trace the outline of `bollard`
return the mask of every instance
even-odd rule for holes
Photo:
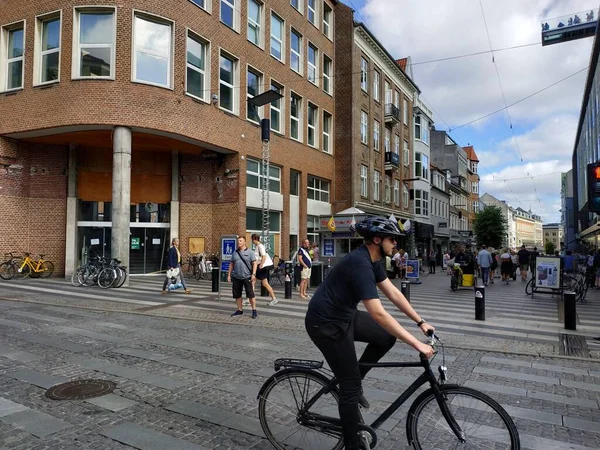
[[[213,267],[212,270],[211,274],[212,278],[212,292],[219,292],[219,281],[220,271],[219,267]]]
[[[481,285],[474,287],[475,293],[475,320],[480,320],[485,321],[485,286]]]
[[[285,278],[284,287],[285,295],[284,293],[284,298],[287,299],[291,299],[292,297],[292,283],[289,274],[286,274]]]
[[[410,286],[411,282],[407,280],[401,282],[401,292],[405,297],[408,301],[410,304]]]
[[[572,330],[576,330],[576,293],[571,291],[566,291],[563,293],[564,311],[564,325],[565,329]]]

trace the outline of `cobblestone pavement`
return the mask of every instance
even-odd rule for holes
[[[74,448],[107,449],[136,448],[144,449],[188,448],[223,449],[270,449],[258,423],[256,394],[273,369],[273,360],[282,357],[322,359],[303,331],[302,319],[307,305],[296,297],[269,308],[265,299],[259,300],[259,317],[256,321],[245,315],[235,320],[229,317],[233,305],[228,292],[219,301],[207,283],[191,283],[195,288],[193,295],[160,295],[160,278],[134,278],[129,289],[109,290],[75,288],[60,280],[25,280],[0,284],[0,350],[0,449]],[[525,449],[600,449],[600,361],[592,358],[568,358],[561,355],[561,336],[566,332],[559,320],[558,299],[548,296],[525,297],[521,282],[489,286],[486,293],[486,322],[474,321],[474,296],[472,290],[449,291],[449,277],[436,273],[411,288],[411,300],[416,309],[434,325],[445,342],[450,381],[480,389],[499,401],[515,420]],[[365,379],[365,391],[371,403],[367,418],[382,412],[417,375],[415,369],[375,369]],[[88,378],[111,380],[118,385],[113,394],[85,401],[58,401],[45,398],[44,390],[60,382]],[[600,336],[600,295],[593,291],[587,304],[579,305],[579,321],[575,335],[582,337],[591,356],[597,356],[595,336]],[[379,449],[405,448],[405,415],[409,405],[405,405],[381,427]],[[413,359],[415,353],[399,342],[388,356],[394,359]],[[395,312],[395,316],[414,333],[415,327]]]

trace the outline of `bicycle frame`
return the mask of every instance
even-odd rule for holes
[[[19,269],[20,273],[23,270],[26,265],[29,266],[31,270],[36,273],[40,272],[44,272],[40,269],[44,261],[43,259],[38,260],[37,262],[29,257],[30,256],[26,256],[21,265]]]
[[[391,362],[369,363],[359,363],[359,366],[372,368],[397,367],[424,367],[424,372],[369,426],[363,424],[359,424],[359,430],[364,431],[372,432],[377,429],[395,412],[422,386],[427,383],[430,383],[438,404],[442,413],[448,424],[455,434],[457,438],[463,442],[465,441],[464,434],[460,427],[451,414],[446,404],[443,400],[439,385],[431,368],[429,360],[424,359],[419,362]],[[340,431],[341,427],[340,419],[322,415],[309,413],[310,407],[324,394],[331,391],[338,382],[334,376],[328,385],[319,390],[306,404],[299,412],[299,417],[309,414],[320,422],[313,422],[310,420],[303,420],[304,424],[317,425],[326,429]]]

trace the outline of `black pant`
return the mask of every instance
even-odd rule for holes
[[[306,329],[310,337],[322,353],[338,381],[340,390],[339,412],[343,431],[345,446],[347,450],[358,449],[359,441],[357,431],[357,425],[359,421],[359,416],[358,400],[362,392],[361,381],[371,368],[358,367],[358,362],[374,363],[379,361],[394,345],[396,338],[383,329],[368,313],[357,310],[351,322],[332,322],[323,324],[307,316],[305,322]],[[364,342],[368,344],[361,358],[357,361],[354,341]]]

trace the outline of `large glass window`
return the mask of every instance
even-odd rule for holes
[[[282,110],[283,106],[283,102],[281,98],[280,98],[270,103],[271,129],[272,130],[279,133],[283,133]],[[271,83],[271,89],[283,95],[284,91],[284,87],[273,81]]]
[[[261,231],[263,228],[262,212],[260,209],[256,209],[246,208],[246,230],[251,231]],[[281,229],[281,212],[275,211],[269,211],[269,231],[278,233]]]
[[[247,176],[246,185],[253,188],[262,189],[262,161],[249,158],[247,160],[247,170],[246,172]],[[269,192],[280,193],[281,191],[281,170],[279,167],[269,164]]]
[[[409,121],[408,114],[408,101],[405,99],[403,99],[403,121],[405,125],[408,125]]]
[[[390,203],[391,199],[391,176],[387,175],[385,175],[384,190],[384,200],[386,203]]]
[[[389,82],[385,81],[384,85],[385,95],[385,103],[387,104],[391,104],[393,100],[393,93]]]
[[[40,51],[36,56],[39,60],[39,79],[35,82],[43,83],[47,83],[59,80],[60,60],[61,20],[59,15],[39,21],[38,22],[38,28],[41,34],[37,39],[41,45]]]
[[[77,40],[76,65],[76,77],[92,77],[109,78],[114,77],[115,26],[114,21],[114,10],[107,11],[91,9],[79,9],[76,13],[78,28],[75,32]]]
[[[323,89],[326,93],[331,94],[332,90],[331,84],[332,68],[332,60],[324,55],[323,58]]]
[[[301,140],[300,132],[301,128],[302,106],[302,98],[293,93],[291,94],[290,113],[290,137],[297,140]]]
[[[414,190],[415,202],[415,214],[419,215],[428,216],[429,214],[429,192],[420,190]]]
[[[316,47],[309,43],[308,50],[308,68],[307,79],[312,83],[318,85],[317,79],[317,75],[318,71],[317,72],[318,51]]]
[[[415,152],[414,172],[414,176],[425,179],[425,180],[429,180],[429,169],[428,156],[419,152]]]
[[[191,0],[192,2],[201,8],[206,10],[206,0]]]
[[[329,202],[330,182],[310,175],[308,177],[308,190],[307,195],[308,199],[325,202]]]
[[[290,0],[290,3],[292,7],[301,12],[302,6],[301,0]]]
[[[312,103],[308,103],[308,109],[307,132],[307,142],[309,146],[316,147],[317,145],[316,138],[317,134],[318,118],[318,108],[314,105]]]
[[[263,4],[255,0],[248,0],[248,12],[247,35],[247,39],[251,42],[258,46],[262,46],[262,14]]]
[[[300,189],[300,172],[297,171],[292,169],[291,171],[290,169],[290,195],[297,196],[299,195]]]
[[[405,166],[409,166],[410,164],[409,145],[407,141],[404,141],[403,158],[403,162]]]
[[[171,64],[172,42],[172,24],[160,21],[156,19],[143,16],[136,15],[134,22],[134,73],[133,77],[134,81],[142,82],[167,87],[171,87]]]
[[[400,204],[400,181],[398,180],[394,180],[394,204],[397,206],[401,205]]]
[[[373,96],[374,100],[379,101],[380,101],[379,89],[380,85],[380,76],[379,72],[375,69],[373,76]]]
[[[375,169],[374,174],[374,187],[373,192],[374,190],[373,196],[373,200],[378,201],[380,200],[380,191],[381,173]]]
[[[283,47],[284,25],[284,21],[280,17],[273,13],[271,15],[271,34],[270,55],[283,62]]]
[[[187,60],[186,83],[186,92],[193,97],[207,101],[209,91],[207,88],[207,74],[206,69],[207,65],[208,45],[206,42],[189,32],[187,39]]]
[[[400,139],[399,135],[394,135],[394,153],[398,155],[399,155],[400,147]]]
[[[230,28],[235,29],[235,18],[236,10],[235,12],[236,4],[235,0],[220,0],[220,18],[221,22],[228,26]]]
[[[421,140],[421,119],[420,115],[416,115],[414,119],[414,129],[415,139]]]
[[[374,120],[373,138],[373,142],[374,150],[376,151],[380,151],[380,122],[376,120]]]
[[[219,91],[219,104],[221,108],[231,112],[235,112],[235,81],[236,61],[229,57],[221,53],[220,60]]]
[[[404,209],[408,209],[409,201],[409,193],[408,188],[407,186],[403,184],[403,205]]]
[[[361,196],[366,198],[367,196],[368,198],[368,167],[364,165],[361,165],[360,180],[361,178]]]
[[[366,144],[368,144],[368,116],[366,112],[362,111],[361,112],[361,143]]]
[[[5,86],[2,86],[3,90],[23,89],[24,81],[24,24],[20,24],[19,26],[6,30],[2,30],[2,33],[7,39],[6,59]]]
[[[318,24],[317,23],[317,5],[316,0],[308,0],[307,7],[308,5],[308,21],[314,25]]]
[[[252,69],[248,69],[247,78],[247,99],[252,98],[260,94],[260,88],[262,84],[262,74]],[[260,110],[261,108],[247,102],[247,119],[257,123],[261,122],[260,121]]]
[[[368,63],[366,59],[362,57],[361,58],[361,89],[366,92],[368,92]]]
[[[385,126],[384,150],[386,152],[390,152],[391,150],[391,130]]]
[[[325,2],[323,2],[323,32],[327,37],[331,39],[332,35],[331,32],[331,28],[333,12],[330,6]]]
[[[332,115],[324,111],[323,116],[323,151],[328,153],[332,153],[331,145],[331,141],[332,119]]]
[[[291,69],[301,74],[302,72],[302,37],[299,33],[292,29],[290,36],[290,65]]]

